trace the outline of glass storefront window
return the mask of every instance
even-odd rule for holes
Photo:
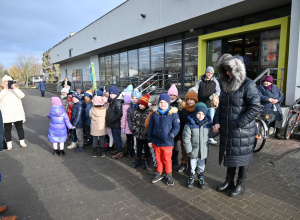
[[[255,79],[259,73],[259,55],[260,37],[260,33],[252,33],[254,34],[249,34],[245,35],[244,46],[245,47],[244,52],[244,56],[243,56],[246,69],[247,77],[249,77],[251,79]]]
[[[139,48],[139,75],[149,75],[150,73],[150,49],[148,45],[147,47],[145,47]]]
[[[208,45],[207,58],[207,66],[211,66],[215,69],[216,77],[217,75],[217,61],[221,55],[222,53],[222,40],[221,39],[217,40],[209,41],[207,45]],[[200,75],[203,75],[205,73],[200,73]]]
[[[152,73],[154,73],[158,72],[162,73],[162,72],[164,68],[164,47],[163,38],[162,40],[156,41],[153,42],[154,45],[151,46],[151,69]],[[159,44],[156,44],[157,43]]]
[[[100,78],[99,76],[101,84],[103,83],[104,85],[105,81],[105,59],[103,55],[101,55],[100,58]]]
[[[198,77],[197,73],[198,67],[198,41],[196,38],[196,40],[192,42],[188,42],[184,43],[184,90],[186,90],[195,85],[196,80],[197,82]]]
[[[125,87],[126,82],[128,79],[128,60],[127,51],[125,51],[120,53],[120,83],[121,85],[119,86],[123,86],[123,83]]]
[[[116,52],[112,54],[112,84],[118,84],[119,75],[120,69],[119,54],[120,53]]]
[[[138,75],[138,62],[137,53],[137,49],[133,49],[135,50],[130,50],[128,51],[129,73],[129,77],[139,76]]]
[[[112,84],[112,63],[111,54],[106,54],[105,59],[105,71],[106,69],[105,85],[109,84],[108,85]]]
[[[76,69],[78,70],[72,70],[72,81],[77,82],[82,82],[82,70],[80,69]]]

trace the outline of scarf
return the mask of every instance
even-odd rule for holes
[[[61,95],[61,99],[63,99],[67,97],[67,95],[63,96],[64,95]]]
[[[163,111],[159,108],[161,107],[158,107],[158,112],[163,115],[167,113],[170,109],[170,105],[167,110]]]
[[[270,86],[266,86],[264,87],[271,91],[273,86],[273,84],[268,85]]]
[[[192,117],[196,124],[200,126],[201,127],[204,123],[208,122],[208,120],[206,116],[201,122],[199,119],[198,120],[194,114],[190,117]]]
[[[194,109],[195,105],[191,106],[186,103],[185,108],[187,111],[192,113],[193,111],[194,113]]]
[[[113,100],[109,95],[108,100],[109,101],[107,102],[112,103],[119,97],[117,95]]]
[[[132,108],[138,108],[138,102],[137,104],[133,104],[132,102]]]

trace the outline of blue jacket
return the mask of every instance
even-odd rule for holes
[[[148,143],[152,143],[157,146],[159,147],[170,146],[174,146],[174,138],[178,133],[180,129],[180,122],[179,117],[177,113],[178,109],[174,107],[171,107],[169,111],[163,115],[162,114],[158,112],[158,108],[154,107],[149,123],[147,136],[148,142]]]
[[[280,103],[283,101],[284,97],[283,93],[280,90],[277,86],[273,84],[272,90],[267,89],[265,86],[261,85],[258,87],[258,91],[260,96],[261,104],[262,105],[264,106],[264,109],[268,109],[273,110],[273,104],[268,101],[270,97],[271,98],[279,100],[277,101],[279,102],[275,104],[276,107],[278,112],[282,115],[282,111],[280,107]]]
[[[85,104],[83,100],[76,103],[75,102],[72,109],[71,118],[71,123],[77,128],[83,128],[85,123]]]
[[[39,88],[41,91],[45,91],[46,90],[46,86],[45,82],[40,82],[39,84]]]
[[[93,103],[91,102],[87,103],[86,102],[85,113],[85,126],[90,126],[91,124],[91,118],[89,116],[89,112],[92,107],[93,107]]]

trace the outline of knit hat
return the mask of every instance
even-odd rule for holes
[[[96,91],[96,95],[99,96],[103,96],[104,89],[105,88],[101,87],[97,89],[99,90]]]
[[[58,106],[62,105],[61,99],[57,97],[53,97],[51,98],[52,106]]]
[[[128,85],[126,89],[123,90],[123,92],[132,92],[133,91],[133,87],[130,83],[130,85]]]
[[[61,93],[67,93],[68,94],[69,93],[69,89],[65,88],[64,87],[61,91]]]
[[[92,101],[94,105],[94,106],[103,105],[107,102],[107,98],[102,96],[95,96]]]
[[[168,94],[164,93],[162,93],[159,97],[159,101],[157,102],[160,102],[162,100],[166,101],[170,106],[170,96]]]
[[[197,113],[201,111],[202,112],[206,115],[207,113],[207,109],[208,111],[206,104],[202,103],[204,102],[200,102],[196,104],[194,108],[195,110],[194,111],[195,117]]]
[[[263,81],[264,82],[265,81],[269,81],[267,82],[273,83],[273,77],[271,76],[266,76]]]
[[[81,101],[82,95],[80,92],[75,92],[72,94],[73,95],[71,96],[76,98],[80,101]]]
[[[123,92],[124,102],[125,103],[130,103],[131,101],[131,92]]]
[[[118,88],[115,86],[111,86],[109,89],[109,94],[114,94],[118,96],[119,94]]]
[[[208,66],[205,71],[205,73],[210,72],[214,73],[214,68],[210,66]]]
[[[87,90],[84,94],[84,96],[86,96],[90,98],[91,100],[93,97],[93,91],[94,90],[91,89]]]
[[[2,76],[2,83],[5,81],[9,81],[13,80],[12,77],[11,77],[7,75],[6,74],[3,78]]]
[[[168,89],[168,93],[169,97],[170,95],[174,95],[178,97],[178,91],[175,85],[176,84],[172,84],[169,90]]]
[[[146,107],[148,107],[149,102],[150,98],[150,96],[151,95],[147,94],[143,96],[139,99],[138,103],[144,105]]]
[[[140,99],[142,95],[139,91],[138,89],[135,89],[132,93],[131,97],[138,97],[136,98]]]
[[[185,97],[185,101],[188,101],[186,100],[191,99],[195,101],[196,104],[198,101],[198,94],[197,93],[193,91],[189,91],[186,95]]]

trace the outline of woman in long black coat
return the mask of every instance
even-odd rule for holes
[[[260,99],[256,85],[253,81],[246,77],[246,71],[243,61],[229,54],[225,54],[220,57],[217,63],[221,87],[220,102],[214,117],[214,132],[220,132],[219,161],[220,165],[223,162],[227,169],[226,181],[222,185],[218,186],[217,191],[222,192],[228,189],[234,189],[228,194],[232,197],[243,194],[245,190],[245,180],[249,164],[252,162],[256,128],[255,119],[260,110]],[[237,183],[235,186],[234,180],[235,172],[237,167],[239,167]]]

